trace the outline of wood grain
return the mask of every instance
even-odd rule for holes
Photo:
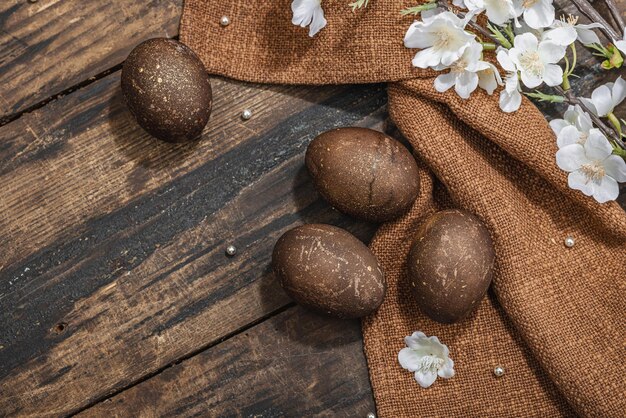
[[[209,407],[219,415],[241,414],[241,410],[266,416],[298,415],[298,398],[307,414],[362,415],[372,407],[366,371],[355,337],[356,325],[321,319],[291,307],[277,316],[289,303],[268,269],[273,242],[286,229],[305,222],[327,222],[346,227],[366,241],[375,228],[343,217],[318,199],[303,168],[304,147],[318,133],[337,126],[356,125],[381,128],[386,98],[383,86],[265,87],[214,78],[215,109],[201,142],[189,145],[164,144],[152,139],[135,124],[120,101],[118,72],[91,83],[91,77],[118,65],[135,44],[152,36],[173,36],[177,31],[181,0],[89,2],[42,0],[32,4],[22,0],[10,0],[0,5],[0,122],[65,89],[76,90],[0,128],[0,323],[0,415],[58,416],[84,410],[84,414],[157,415],[161,412],[205,415]],[[588,95],[594,84],[617,76],[598,69],[596,59],[584,53],[577,74],[583,77],[577,88]],[[223,249],[232,242],[238,247],[238,255],[227,259]],[[254,118],[244,123],[238,116],[246,106],[254,111]],[[558,116],[562,109],[543,106],[549,116]],[[285,348],[275,363],[268,360],[279,347]],[[315,349],[318,345],[332,352],[321,358]],[[271,316],[246,334],[238,332]],[[558,4],[571,11],[569,1],[557,0]],[[251,352],[256,360],[244,362]]]
[[[375,411],[362,346],[359,322],[338,320],[319,316],[294,307],[233,338],[166,370],[162,373],[86,411],[78,416],[93,417],[113,417],[204,416],[220,417],[233,416],[258,417],[302,416],[363,417]]]
[[[285,305],[288,301],[267,270],[274,241],[288,228],[304,222],[328,222],[345,226],[367,240],[374,228],[345,218],[319,200],[303,170],[303,153],[309,141],[318,133],[337,126],[359,124],[373,127],[381,122],[386,98],[383,86],[289,87],[261,87],[215,79],[216,100],[214,117],[199,143],[182,147],[154,141],[136,126],[119,100],[119,79],[116,73],[51,105],[0,128],[3,189],[1,193],[2,277],[0,287],[0,410],[6,414],[64,414],[76,411],[119,390]],[[254,118],[243,124],[238,115],[245,106],[254,109]],[[240,249],[237,256],[229,260],[223,250],[231,241]]]
[[[147,1],[129,0],[79,1],[41,0],[34,2],[23,0],[5,0],[0,3],[0,98],[0,123],[31,106],[90,78],[122,62],[133,47],[143,40],[159,36],[172,37],[177,35],[180,16],[182,9],[182,0],[151,0]]]

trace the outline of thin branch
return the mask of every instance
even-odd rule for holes
[[[596,23],[600,23],[604,27],[599,29],[607,36],[607,38],[611,41],[615,39],[620,39],[620,35],[616,32],[612,25],[609,24],[597,11],[591,4],[588,0],[572,0],[578,9],[592,21]]]
[[[615,0],[605,0],[606,5],[607,4],[608,8],[610,11],[618,26],[619,26],[618,31],[619,32],[623,31],[626,25],[619,8],[616,3]]]

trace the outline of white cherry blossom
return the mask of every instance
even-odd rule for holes
[[[485,10],[488,20],[498,25],[504,25],[512,19],[514,19],[522,12],[513,0],[465,0],[465,4],[469,11]]]
[[[552,29],[544,33],[542,39],[551,41],[559,45],[567,46],[578,40],[584,45],[595,44],[602,44],[597,34],[591,29],[604,27],[600,23],[584,24],[577,24],[579,18],[571,15],[566,18],[564,16],[559,20],[555,20],[550,27]]]
[[[312,37],[327,25],[327,21],[324,16],[324,12],[321,6],[321,0],[294,0],[291,5],[291,7],[293,14],[292,23],[303,28],[309,26],[309,36]]]
[[[511,59],[506,49],[502,48],[498,50],[497,57],[498,62],[507,73],[505,77],[505,87],[501,92],[499,102],[500,107],[504,112],[509,113],[517,111],[521,105],[522,99],[519,81],[518,71],[514,63]]]
[[[448,379],[454,377],[454,364],[453,360],[449,358],[449,351],[447,346],[441,343],[436,336],[427,337],[424,333],[418,331],[405,338],[405,344],[408,346],[399,351],[398,358],[400,365],[405,369],[415,373],[415,378],[421,387],[426,388],[430,387],[436,380],[437,376]]]
[[[523,19],[530,27],[536,29],[548,27],[555,19],[555,9],[553,5],[553,0],[517,0],[517,3],[523,11]]]
[[[593,126],[591,118],[579,105],[573,106],[570,105],[564,115],[564,119],[555,119],[549,122],[551,127],[557,136],[557,144],[559,148],[573,144],[579,144],[584,145]]]
[[[619,196],[619,187],[618,182],[626,182],[626,163],[621,157],[612,154],[613,149],[608,140],[599,129],[590,129],[589,135],[584,144],[576,143],[565,146],[559,149],[556,155],[557,165],[563,170],[569,172],[568,179],[569,188],[582,191],[586,196],[593,196],[599,203],[603,203],[614,200]]]
[[[482,47],[479,43],[475,42],[465,49],[463,54],[450,68],[449,72],[438,76],[435,80],[434,84],[435,88],[438,92],[444,92],[454,86],[456,91],[459,96],[465,99],[469,98],[471,94],[477,87],[479,83],[479,77],[478,72],[490,68],[489,64],[481,59],[482,51]]]
[[[612,113],[617,106],[626,98],[626,82],[620,77],[613,83],[608,83],[597,88],[593,92],[591,98],[581,98],[584,104],[595,114],[600,117],[605,117]]]
[[[517,35],[514,40],[514,46],[509,51],[509,57],[521,74],[521,79],[524,85],[530,88],[538,87],[543,81],[549,86],[556,86],[562,83],[563,71],[561,67],[556,64],[565,56],[565,47],[556,44],[550,41],[539,41],[533,34],[527,33],[521,35]]]
[[[421,21],[415,21],[409,28],[404,39],[404,43],[407,48],[417,48],[422,49],[415,56],[412,62],[415,67],[422,68],[434,68],[440,70],[449,66],[459,59],[474,40],[475,36],[465,31],[464,28],[467,22],[459,18],[454,14],[448,11],[425,18]]]

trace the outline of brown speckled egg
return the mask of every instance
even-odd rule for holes
[[[360,240],[341,228],[323,224],[310,224],[297,227],[288,231],[279,239],[274,248],[272,260],[274,270],[283,288],[290,297],[300,304],[318,312],[341,318],[355,318],[367,315],[375,311],[382,302],[386,291],[384,275],[374,255]]]
[[[373,222],[385,222],[399,217],[407,211],[418,195],[419,191],[419,182],[417,165],[411,153],[398,141],[380,132],[369,129],[352,127],[335,129],[321,134],[310,143],[306,153],[306,164],[318,192],[332,205],[340,211],[360,219]]]
[[[129,109],[139,124],[149,133],[155,137],[168,142],[181,142],[193,140],[198,138],[209,119],[212,103],[212,93],[209,77],[201,61],[191,49],[177,41],[164,38],[154,38],[143,42],[133,49],[124,63],[121,78],[122,91]]]
[[[452,323],[461,320],[474,310],[483,298],[491,282],[495,253],[488,229],[473,215],[463,210],[447,210],[435,214],[429,218],[420,226],[408,257],[408,275],[412,291],[421,310],[433,320],[444,323]]]

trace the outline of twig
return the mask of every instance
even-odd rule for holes
[[[574,94],[571,90],[565,90],[560,86],[556,86],[555,88],[559,94],[566,98],[567,102],[570,104],[578,104],[582,110],[586,112],[601,131],[622,148],[626,150],[626,145],[617,132],[606,124],[577,97]],[[470,21],[471,26],[489,39],[494,43],[501,46],[501,44],[493,35],[476,23]],[[451,9],[448,0],[439,0],[438,3],[441,7]],[[457,16],[462,19],[465,17],[465,13],[460,12],[456,12]],[[587,0],[571,0],[576,3]]]
[[[618,31],[619,32],[623,31],[626,25],[618,6],[617,5],[614,0],[605,0],[606,3],[610,12],[618,26],[619,26]]]
[[[612,25],[609,24],[597,11],[589,2],[588,0],[572,0],[576,7],[591,20],[596,23],[600,23],[603,27],[599,29],[607,36],[607,38],[611,41],[615,39],[620,39],[620,35],[616,32]]]

